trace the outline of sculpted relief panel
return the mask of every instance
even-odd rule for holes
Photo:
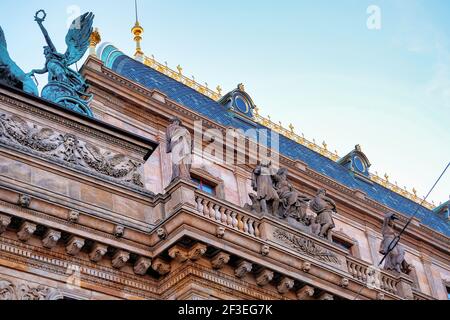
[[[31,285],[24,283],[19,283],[15,284],[8,280],[0,279],[0,301],[11,300],[59,300],[64,298],[57,289],[51,288],[41,285]]]
[[[121,183],[143,188],[142,175],[142,167],[143,163],[129,158],[123,155],[99,148],[91,144],[81,140],[71,134],[66,134],[31,123],[18,116],[2,113],[0,116],[0,143],[7,145],[13,146],[17,149],[43,157],[49,160],[61,163],[66,166],[72,167],[95,174],[100,174]]]

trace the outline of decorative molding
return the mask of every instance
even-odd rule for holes
[[[268,256],[270,252],[270,247],[267,245],[263,245],[261,249],[261,255],[264,256]]]
[[[142,189],[144,185],[142,181],[142,169],[143,161],[133,160],[124,155],[105,150],[82,140],[71,134],[59,132],[47,127],[43,127],[34,123],[27,121],[16,115],[8,115],[4,113],[0,115],[0,143],[30,154],[38,156],[52,162],[68,167],[97,174],[108,177],[121,184],[134,186]],[[23,204],[19,201],[20,205],[27,207]]]
[[[328,293],[324,293],[320,295],[319,300],[325,300],[330,301],[334,300],[334,299],[333,295],[332,295]]]
[[[309,256],[321,261],[333,264],[340,265],[340,262],[336,254],[328,250],[317,244],[312,240],[302,237],[296,236],[285,231],[280,229],[276,229],[273,234],[275,238],[284,244],[286,244],[293,249],[301,253],[307,254]]]
[[[78,222],[80,214],[78,211],[70,210],[68,214],[68,220],[70,223],[74,223]]]
[[[184,263],[185,262],[189,259],[187,250],[177,245],[169,249],[168,253],[170,257],[180,263]]]
[[[124,236],[125,228],[124,226],[120,225],[116,225],[114,229],[114,236],[117,238],[122,238]]]
[[[300,300],[309,300],[314,296],[315,290],[313,287],[307,285],[297,291],[297,298]]]
[[[153,262],[152,265],[152,269],[158,273],[159,275],[164,276],[171,272],[171,265],[160,258],[156,258]]]
[[[29,208],[31,203],[31,198],[30,196],[21,194],[20,196],[19,194],[18,205],[21,206],[23,208]],[[0,130],[0,140],[2,136],[2,133]],[[0,118],[1,120],[1,115]],[[1,126],[0,129],[1,131]]]
[[[29,285],[28,283],[20,282],[14,283],[8,280],[0,279],[0,301],[10,300],[8,301],[15,300],[59,300],[63,299],[63,297],[59,290],[42,285]]]
[[[198,243],[194,245],[194,246],[189,252],[188,256],[190,260],[195,261],[199,259],[205,254],[207,250],[207,246],[203,244],[199,243]]]

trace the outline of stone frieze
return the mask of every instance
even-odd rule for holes
[[[63,133],[31,123],[16,115],[10,115],[3,113],[0,116],[0,143],[18,148],[29,153],[35,153],[49,160],[65,164],[71,167],[86,169],[94,173],[105,175],[119,182],[143,188],[142,176],[141,172],[143,163],[132,159],[124,155],[115,153],[98,147],[77,138],[75,135]]]
[[[0,279],[0,301],[11,300],[58,300],[63,299],[63,297],[58,290],[41,285],[31,285],[24,283],[18,283],[16,284],[8,280],[4,279]]]
[[[314,242],[313,240],[306,238],[294,235],[286,231],[280,229],[276,229],[273,233],[274,238],[279,242],[284,245],[286,245],[294,250],[312,257],[318,260],[331,264],[340,265],[340,261],[338,256],[334,252],[330,251]]]

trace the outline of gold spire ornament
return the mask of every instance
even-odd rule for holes
[[[134,36],[134,40],[136,43],[136,48],[135,55],[134,55],[137,60],[142,61],[144,60],[144,53],[142,50],[141,46],[142,36],[144,32],[144,28],[140,25],[138,15],[138,7],[137,0],[135,0],[135,5],[136,21],[134,26],[131,31]]]

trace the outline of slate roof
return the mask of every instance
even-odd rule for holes
[[[170,99],[223,125],[245,130],[265,127],[256,123],[249,123],[235,116],[235,114],[227,110],[224,106],[177,81],[159,72],[124,54],[110,44],[105,44],[99,50],[99,55],[106,66],[121,75],[150,89],[156,89],[166,94]],[[280,135],[279,147],[280,153],[290,158],[304,162],[312,169],[352,189],[358,189],[366,193],[368,197],[374,200],[408,216],[413,215],[418,208],[418,204],[376,183],[370,184],[355,177],[348,169],[310,149],[286,137]],[[416,217],[425,225],[449,237],[450,233],[450,223],[445,218],[441,217],[432,210],[420,206]]]

